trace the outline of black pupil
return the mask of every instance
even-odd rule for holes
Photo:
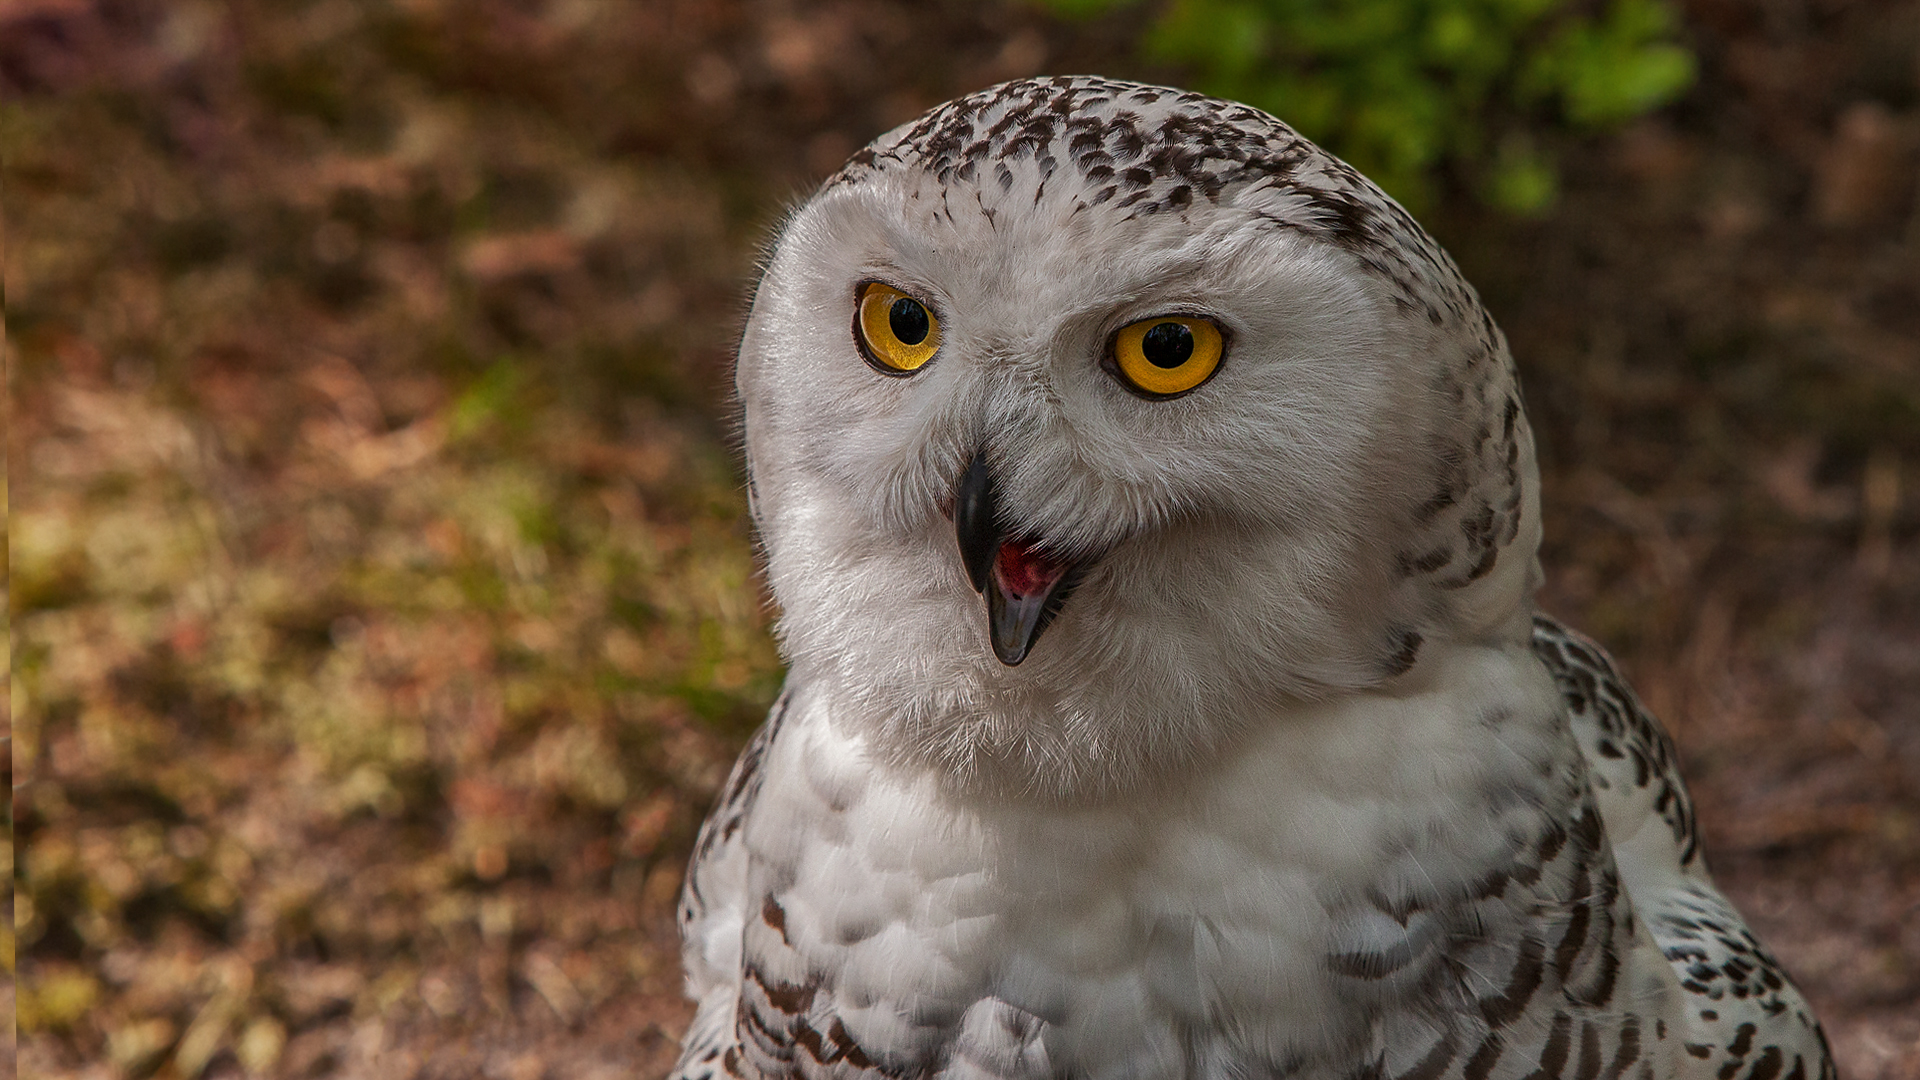
[[[924,306],[911,298],[901,297],[892,303],[889,310],[889,326],[896,339],[907,346],[917,345],[926,340],[930,330],[930,318]]]
[[[1178,368],[1191,357],[1194,347],[1194,339],[1191,330],[1180,322],[1161,322],[1149,329],[1142,338],[1142,352],[1146,359],[1155,366],[1165,369]]]

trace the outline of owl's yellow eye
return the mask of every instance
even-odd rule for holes
[[[1218,369],[1224,350],[1224,337],[1218,326],[1208,319],[1186,316],[1159,316],[1127,325],[1116,334],[1109,360],[1110,366],[1130,388],[1150,398],[1166,398],[1183,394],[1201,385]]]
[[[916,371],[930,360],[940,347],[940,329],[938,321],[923,302],[880,282],[870,282],[863,287],[859,296],[855,322],[855,332],[863,354],[870,364],[885,374],[902,375]]]

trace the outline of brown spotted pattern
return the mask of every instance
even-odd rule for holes
[[[763,765],[768,750],[781,727],[792,699],[790,690],[776,700],[765,723],[758,729],[732,768],[718,803],[702,825],[679,901],[677,916],[690,953],[694,950],[692,936],[710,917],[715,903],[740,890],[744,856],[739,834],[763,782]],[[751,1077],[757,1074],[741,1072],[732,1012],[700,1012],[683,1041],[682,1057],[675,1075],[686,1080],[710,1080],[717,1077]]]
[[[1376,1044],[1350,1075],[1411,1080],[1524,1076],[1570,1080],[1647,1075],[1659,1031],[1622,1001],[1623,964],[1635,946],[1636,921],[1607,842],[1606,828],[1576,761],[1527,796],[1497,791],[1487,793],[1486,822],[1510,836],[1511,859],[1457,885],[1371,898],[1378,910],[1409,930],[1392,953],[1333,950],[1328,959],[1329,969],[1352,980],[1357,995],[1368,982],[1388,982]]]
[[[1339,1061],[1205,1059],[1203,1032],[1194,1031],[1185,1074],[1463,1080],[1614,1080],[1680,1074],[1726,1080],[1828,1080],[1834,1073],[1820,1030],[1798,993],[1706,878],[1691,807],[1666,732],[1644,710],[1599,647],[1546,618],[1535,620],[1532,648],[1560,689],[1561,716],[1486,716],[1486,725],[1568,725],[1532,784],[1483,792],[1477,826],[1505,839],[1506,856],[1461,877],[1424,864],[1421,836],[1406,837],[1406,872],[1370,896],[1328,898],[1335,920],[1324,963],[1335,1009],[1370,1018],[1367,1039]],[[1205,204],[1232,205],[1346,251],[1387,287],[1400,316],[1463,347],[1430,386],[1450,424],[1430,435],[1434,485],[1407,520],[1395,559],[1400,581],[1431,596],[1465,595],[1495,571],[1528,524],[1533,444],[1503,336],[1443,251],[1402,209],[1350,168],[1263,112],[1174,90],[1087,77],[1010,82],[944,105],[857,153],[826,189],[903,176],[937,195],[944,214],[992,214],[1008,200],[1065,200],[1069,214],[1184,215]],[[761,786],[761,768],[788,708],[786,695],[743,755],[700,838],[680,911],[689,940],[720,904],[738,916],[742,961],[721,1007],[703,1008],[688,1038],[676,1078],[1075,1076],[1046,1062],[1046,1021],[988,997],[962,1013],[915,1012],[887,1046],[858,1045],[837,1009],[833,977],[795,949],[779,880],[747,891],[740,834]],[[1634,816],[1658,821],[1671,842],[1672,882],[1626,880],[1615,834]],[[1435,626],[1396,626],[1380,649],[1380,668],[1389,677],[1412,669]],[[1650,941],[1675,974],[1648,997]]]
[[[1248,193],[1273,188],[1293,197],[1269,211],[1269,220],[1281,227],[1299,229],[1356,253],[1366,268],[1397,284],[1401,307],[1437,325],[1447,318],[1470,324],[1480,317],[1478,301],[1464,285],[1450,259],[1411,217],[1363,176],[1269,115],[1249,107],[1175,89],[1085,77],[1055,77],[1008,82],[950,102],[860,151],[825,186],[856,184],[881,171],[914,169],[954,192],[988,185],[1007,195],[1019,184],[1032,183],[1031,201],[1038,203],[1055,182],[1072,185],[1076,209],[1137,216],[1179,211],[1201,199],[1218,204],[1229,197],[1246,206]],[[1021,164],[1031,164],[1032,174],[1015,173]]]
[[[789,707],[791,695],[790,691],[782,693],[771,708],[767,719],[755,733],[733,766],[718,802],[699,832],[691,867],[678,909],[681,927],[690,926],[705,914],[708,904],[701,875],[694,871],[712,862],[716,849],[732,843],[743,824],[763,782],[762,767],[767,751],[778,731]]]
[[[1593,761],[1592,784],[1602,791],[1635,792],[1647,811],[1661,816],[1670,831],[1682,868],[1693,867],[1699,860],[1699,837],[1691,800],[1680,777],[1673,743],[1659,722],[1646,711],[1600,645],[1546,616],[1535,616],[1532,644],[1535,652],[1554,676],[1585,754]]]
[[[1724,1080],[1831,1080],[1835,1073],[1818,1023],[1779,966],[1705,877],[1690,807],[1665,730],[1640,705],[1599,646],[1542,616],[1535,621],[1534,649],[1556,680],[1582,759],[1564,762],[1534,790],[1485,792],[1487,827],[1508,831],[1512,856],[1470,880],[1377,892],[1358,905],[1404,929],[1391,948],[1329,946],[1326,962],[1344,1003],[1379,1014],[1373,1048],[1356,1052],[1344,1076],[1401,1080],[1614,1080],[1669,1075],[1655,1062],[1676,1061],[1685,1074]],[[807,969],[788,937],[786,913],[776,892],[753,900],[743,931],[745,957],[733,1011],[690,1032],[679,1077],[932,1077],[964,1064],[963,1016],[919,1016],[916,1039],[883,1049],[858,1045],[833,1009],[830,973],[777,974]],[[1595,791],[1631,787],[1671,839],[1673,865],[1686,875],[1676,889],[1630,892],[1617,867]],[[733,844],[758,788],[756,776],[787,709],[785,696],[741,759],[705,831],[684,903],[695,918],[702,909],[700,865]],[[1649,934],[1675,972],[1680,993],[1663,1008],[1646,1012],[1625,994],[1629,958]],[[995,1022],[1037,1047],[1044,1024],[1025,1013],[991,1001]],[[1270,1074],[1335,1075],[1304,1062],[1272,1062]],[[1211,1075],[1197,1060],[1190,1075]]]
[[[1621,961],[1633,945],[1637,928],[1582,769],[1563,769],[1539,790],[1486,792],[1486,820],[1511,836],[1512,858],[1467,881],[1372,895],[1363,904],[1407,931],[1391,950],[1330,947],[1325,965],[1343,980],[1337,990],[1346,1005],[1382,1014],[1373,1048],[1357,1048],[1348,1076],[1422,1080],[1533,1077],[1563,1080],[1652,1076],[1653,1045],[1668,1039],[1664,1024],[1620,1008]],[[679,1076],[908,1078],[944,1075],[967,1053],[963,1016],[918,1016],[918,1038],[882,1049],[857,1045],[834,1010],[830,973],[808,971],[802,979],[778,974],[807,968],[788,936],[786,913],[777,894],[759,896],[743,929],[745,955],[731,1029],[704,1029],[690,1038]],[[1271,1075],[1329,1075],[1323,1063],[1269,1062]],[[1038,1040],[1037,1022],[1004,1006],[1009,1027],[1028,1026],[1022,1037]],[[767,745],[758,739],[745,758],[759,762]],[[716,821],[746,810],[729,799]],[[1195,1061],[1190,1076],[1215,1075]],[[751,786],[729,785],[750,802]]]
[[[1136,216],[1184,212],[1199,203],[1233,204],[1279,229],[1299,231],[1350,253],[1365,270],[1385,283],[1400,314],[1464,346],[1465,356],[1438,375],[1431,389],[1452,425],[1432,434],[1427,459],[1439,463],[1431,490],[1399,531],[1407,540],[1396,553],[1397,572],[1415,588],[1453,594],[1485,579],[1523,529],[1527,478],[1533,468],[1532,441],[1505,338],[1445,251],[1398,205],[1362,175],[1265,112],[1176,89],[1087,77],[1054,77],[1007,82],[945,104],[860,151],[824,186],[828,189],[903,173],[936,188],[948,215],[971,212],[993,217],[987,197],[1041,201],[1050,191],[1071,193],[1073,212]],[[1380,669],[1391,676],[1412,666],[1423,634],[1405,625],[1390,632],[1380,648]]]
[[[1637,904],[1642,919],[1678,978],[1689,1035],[1683,1039],[1683,1052],[1717,1080],[1829,1080],[1836,1074],[1822,1029],[1781,965],[1762,947],[1737,913],[1708,880],[1692,803],[1679,772],[1674,746],[1660,722],[1645,709],[1600,645],[1545,616],[1535,616],[1532,645],[1557,682],[1576,738],[1589,762],[1591,784],[1627,809],[1618,816],[1656,815],[1671,842],[1672,869],[1679,872],[1673,886],[1642,897]]]

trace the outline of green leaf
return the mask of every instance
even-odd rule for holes
[[[511,358],[502,358],[491,366],[455,400],[450,413],[449,435],[456,440],[465,438],[488,426],[493,421],[512,411],[517,394],[522,387],[523,373]]]
[[[1578,132],[1620,123],[1676,99],[1694,79],[1693,56],[1674,39],[1675,15],[1667,0],[1616,0],[1596,15],[1566,0],[1172,0],[1143,36],[1141,51],[1154,62],[1187,66],[1196,89],[1263,108],[1351,162],[1404,203],[1430,199],[1436,173],[1449,160],[1478,178],[1481,197],[1512,214],[1536,215],[1552,205],[1558,184],[1553,156],[1541,149],[1558,132]],[[1112,10],[1137,0],[1040,0],[1052,10],[1078,15]],[[1487,161],[1483,132],[1491,128],[1519,133]]]
[[[1257,65],[1266,46],[1269,23],[1255,5],[1227,0],[1177,0],[1152,28],[1145,44],[1149,56],[1162,61],[1181,61],[1197,63],[1216,77],[1246,73]]]
[[[1653,45],[1610,55],[1595,53],[1571,71],[1565,90],[1568,118],[1583,127],[1597,127],[1615,124],[1643,114],[1678,98],[1691,84],[1696,73],[1691,55],[1678,45]]]
[[[1524,139],[1515,138],[1505,141],[1491,168],[1486,187],[1486,198],[1494,206],[1518,217],[1535,217],[1543,215],[1556,202],[1558,191],[1558,171],[1552,159],[1534,148]]]
[[[1131,5],[1138,0],[1038,0],[1041,5],[1068,19],[1081,20],[1091,19],[1119,8]]]

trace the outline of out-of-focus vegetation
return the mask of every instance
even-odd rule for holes
[[[79,6],[0,28],[20,43],[0,141],[11,220],[8,299],[18,487],[10,519],[20,854],[15,920],[28,962],[16,1005],[30,1074],[335,1073],[398,1068],[375,1032],[440,1022],[509,1031],[519,994],[565,1025],[619,1003],[665,1000],[626,1040],[668,1054],[679,979],[668,914],[704,803],[779,685],[732,460],[715,405],[754,222],[666,154],[609,148],[651,139],[648,82],[568,87],[554,53],[592,32],[595,13],[324,4]],[[602,42],[597,70],[618,78],[635,40]],[[622,127],[595,122],[600,92],[633,100]]]
[[[267,390],[236,372],[223,409],[195,418],[148,394],[74,383],[43,399],[50,431],[35,455],[43,480],[63,487],[13,514],[21,754],[61,779],[28,787],[21,809],[22,874],[15,919],[38,968],[18,997],[20,1030],[81,1039],[119,1069],[139,1073],[163,1060],[190,1076],[225,1049],[251,1072],[274,1064],[290,1033],[335,1010],[383,1009],[395,995],[420,992],[421,968],[448,949],[477,951],[537,931],[551,997],[562,1011],[593,1005],[619,987],[618,971],[583,967],[577,949],[617,950],[671,899],[693,810],[681,793],[710,790],[722,761],[705,730],[740,731],[772,690],[773,672],[723,458],[663,427],[614,447],[525,402],[524,372],[504,367],[387,431],[369,386],[345,363],[319,360],[304,381],[336,407],[311,419],[269,487],[220,460]],[[512,885],[528,879],[627,899],[561,923],[545,920]],[[287,957],[287,967],[263,972],[207,954],[208,947]],[[470,1008],[465,988],[445,985],[440,1008]],[[350,967],[368,953],[393,957],[373,973]]]
[[[29,0],[0,7],[0,156],[7,210],[6,274],[21,1072],[38,1077],[659,1075],[685,1019],[670,906],[696,822],[779,681],[728,431],[729,354],[766,226],[865,140],[952,96],[1022,74],[1090,71],[1180,84],[1195,72],[1139,56],[1149,8],[1067,23],[1030,3],[753,0]],[[1544,454],[1549,607],[1606,639],[1678,734],[1717,871],[1813,994],[1854,1080],[1918,1076],[1920,822],[1920,271],[1913,167],[1920,161],[1920,25],[1871,2],[1796,20],[1702,0],[1686,10],[1703,74],[1688,99],[1613,136],[1566,142],[1563,199],[1546,223],[1523,223],[1439,193],[1429,216],[1513,337]]]
[[[1346,159],[1416,210],[1433,205],[1437,172],[1450,165],[1489,203],[1516,214],[1538,214],[1552,204],[1559,183],[1554,145],[1566,133],[1612,128],[1672,101],[1693,82],[1694,58],[1678,41],[1676,13],[1662,0],[1611,0],[1602,6],[1554,0],[1171,0],[1141,34],[1139,47],[1155,61],[1179,65],[1193,73],[1195,88],[1268,110]],[[1083,18],[1141,0],[1041,0],[1053,10]]]

